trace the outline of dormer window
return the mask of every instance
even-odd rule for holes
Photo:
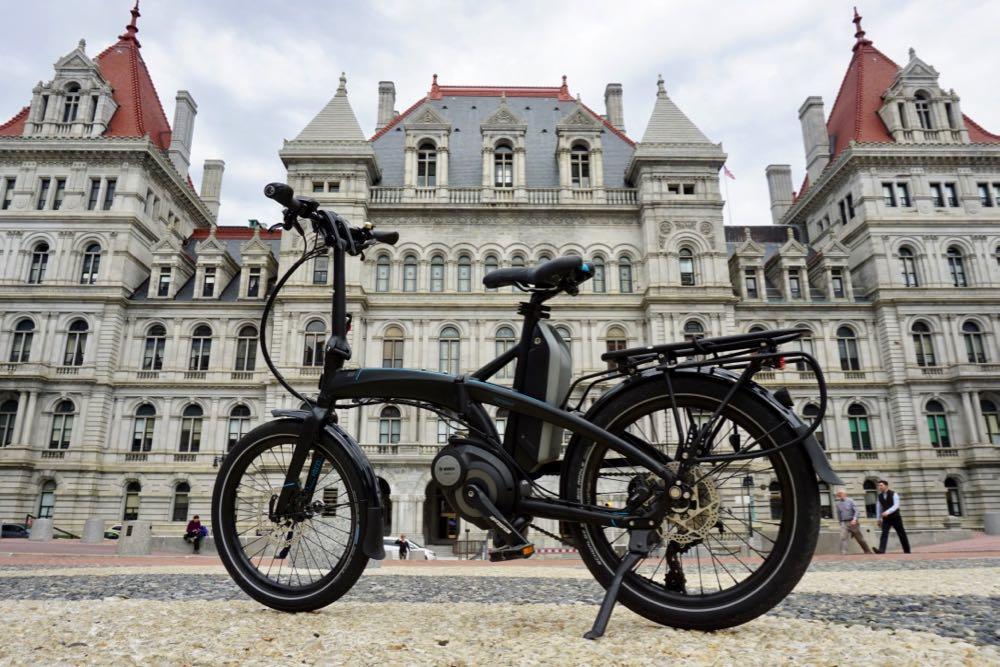
[[[915,106],[917,116],[921,129],[928,130],[933,129],[930,108],[930,102],[929,95],[923,91],[918,91],[915,96]]]
[[[261,268],[255,267],[249,270],[247,286],[247,297],[253,298],[259,296],[260,292]]]
[[[494,151],[494,181],[495,187],[502,188],[508,188],[513,187],[513,150],[508,144],[499,144]]]
[[[72,83],[67,86],[64,99],[64,107],[63,111],[62,122],[66,123],[75,121],[78,115],[80,100],[80,84]]]
[[[161,267],[157,285],[157,297],[166,297],[169,295],[172,273],[171,267]]]
[[[591,180],[590,173],[590,158],[589,147],[585,144],[581,142],[576,144],[572,147],[570,156],[571,178],[571,184],[573,188],[589,188]]]
[[[831,273],[832,293],[835,298],[844,298],[846,295],[845,291],[843,274],[841,269],[833,269]]]
[[[789,282],[790,298],[793,299],[802,299],[802,288],[800,275],[798,269],[789,269],[789,274],[788,278]]]
[[[437,154],[436,147],[432,141],[423,141],[418,148],[417,159],[417,187],[436,187],[437,165]]]
[[[216,283],[216,267],[206,267],[204,273],[202,296],[205,297],[213,297]]]

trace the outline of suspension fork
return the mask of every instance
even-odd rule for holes
[[[319,405],[313,404],[308,415],[301,423],[301,429],[287,469],[283,485],[271,517],[271,521],[278,521],[295,512],[298,508],[293,506],[293,501],[310,500],[315,489],[325,459],[318,448],[314,450],[304,486],[300,488],[299,478],[304,467],[309,450],[318,439],[327,419],[329,410]],[[301,508],[301,502],[296,504]]]

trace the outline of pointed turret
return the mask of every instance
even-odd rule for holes
[[[661,74],[657,82],[657,96],[651,116],[640,143],[664,143],[668,144],[687,143],[712,143],[690,119],[680,110],[667,94]]]
[[[364,141],[366,138],[348,99],[346,85],[346,75],[342,73],[340,79],[340,84],[335,94],[327,104],[299,134],[294,141]]]

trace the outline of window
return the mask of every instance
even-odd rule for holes
[[[185,453],[194,453],[199,451],[200,447],[203,415],[203,411],[201,407],[195,404],[190,404],[183,410],[179,446],[179,451]]]
[[[456,429],[451,422],[444,419],[437,419],[437,444],[447,444],[450,437],[456,433]]]
[[[968,282],[964,265],[964,258],[961,250],[955,246],[950,246],[947,250],[946,256],[950,273],[954,287],[968,287]]]
[[[560,337],[568,346],[572,340],[572,335],[570,331],[567,327],[563,326],[557,326],[556,331]]]
[[[1000,445],[1000,410],[997,405],[993,400],[985,399],[980,400],[980,408],[984,418],[985,426],[984,430],[988,443],[996,445]]]
[[[791,299],[802,299],[802,287],[800,275],[798,269],[789,269],[788,273],[789,275],[789,291]]]
[[[379,445],[392,444],[398,444],[400,441],[401,429],[401,414],[399,409],[394,406],[386,406],[381,411],[379,418]]]
[[[746,298],[755,299],[759,296],[756,272],[754,269],[748,269],[744,271],[745,282]]]
[[[911,330],[915,351],[917,365],[923,367],[936,365],[936,361],[931,331],[928,325],[923,322],[915,322],[912,327]]]
[[[590,154],[587,146],[583,144],[577,144],[572,147],[570,154],[570,174],[571,186],[575,188],[590,188]]]
[[[11,207],[13,198],[14,190],[16,182],[14,178],[6,178],[4,181],[4,189],[2,201],[0,204],[0,210],[7,210]]]
[[[627,339],[625,331],[618,327],[613,327],[607,331],[606,340],[606,352],[613,352],[626,349],[627,345]],[[614,369],[617,364],[613,361],[608,361],[608,369]]]
[[[831,494],[829,485],[824,482],[819,482],[817,486],[818,488],[820,504],[820,514],[823,519],[833,519]]]
[[[498,270],[499,266],[498,258],[494,255],[491,254],[486,256],[484,263],[484,275],[492,272]],[[496,292],[496,288],[486,288],[486,291]]]
[[[199,325],[194,329],[191,344],[189,363],[189,370],[194,371],[204,371],[208,369],[210,358],[212,339],[212,331],[210,327],[206,325]]]
[[[933,129],[930,110],[930,101],[927,93],[923,91],[918,91],[915,96],[915,104],[916,112],[920,127],[925,130]]]
[[[147,452],[151,451],[155,428],[156,412],[154,406],[148,403],[144,403],[137,408],[134,415],[134,419],[132,440],[130,448],[132,452]]]
[[[172,521],[185,521],[187,518],[189,504],[190,484],[183,482],[176,484],[174,493],[172,517]]]
[[[454,327],[448,326],[441,330],[439,338],[439,371],[455,375],[459,373],[460,350],[460,344],[459,331]]]
[[[849,327],[845,325],[838,328],[836,333],[840,360],[841,370],[846,371],[855,371],[860,369],[857,341],[856,333]]]
[[[991,193],[989,183],[978,183],[977,187],[981,206],[986,207],[992,207],[994,202]]]
[[[404,343],[404,333],[398,326],[390,326],[385,331],[383,341],[382,368],[403,368]]]
[[[848,217],[852,220],[855,216],[855,211],[853,199],[853,195],[849,193],[846,197],[846,202],[848,213]]]
[[[684,286],[695,286],[694,257],[693,251],[689,248],[681,248],[679,252],[680,284]]]
[[[783,513],[783,503],[781,491],[781,484],[776,480],[769,483],[768,487],[769,495],[769,512],[771,520],[781,520]]]
[[[911,207],[911,202],[907,183],[897,183],[896,185],[899,204],[902,207]]]
[[[950,516],[960,517],[963,515],[960,495],[959,484],[958,480],[952,477],[947,477],[944,483],[946,494],[947,511]]]
[[[56,186],[53,198],[53,210],[59,210],[65,198],[66,180],[65,178],[56,179]]]
[[[510,327],[504,326],[497,329],[495,340],[495,357],[499,357],[515,346],[516,342],[514,330]],[[507,365],[500,369],[496,376],[499,378],[508,378],[513,377],[513,364],[508,363]]]
[[[10,361],[16,363],[23,363],[30,361],[30,354],[34,330],[34,323],[28,319],[23,319],[16,323],[10,356]]]
[[[323,365],[324,351],[324,345],[326,336],[325,329],[325,324],[319,320],[312,320],[306,325],[305,334],[303,365],[307,367],[317,367]]]
[[[618,261],[619,275],[619,286],[622,293],[633,293],[633,285],[632,264],[629,257],[624,255],[619,257]]]
[[[214,293],[216,281],[216,267],[205,267],[204,272],[202,295],[204,297],[212,297]]]
[[[439,255],[434,255],[431,260],[430,292],[442,292],[444,289],[444,273],[445,269],[443,256]]]
[[[324,182],[318,181],[312,181],[312,193],[324,193]]]
[[[428,141],[420,144],[417,154],[417,187],[432,187],[436,186],[436,170],[437,154],[435,145]]]
[[[49,449],[54,449],[63,450],[68,448],[70,444],[75,414],[75,407],[72,401],[64,400],[58,403],[54,411],[52,427],[50,436]]]
[[[748,328],[748,333],[758,333],[765,332],[766,328],[761,325],[755,325]]]
[[[944,184],[947,201],[949,207],[959,207],[959,202],[957,192],[957,187],[955,183],[948,183]]]
[[[814,342],[813,336],[811,330],[804,327],[797,327],[807,332],[804,335],[796,341],[799,349],[802,352],[815,357]],[[800,359],[795,362],[797,371],[807,371],[811,370],[804,360]]]
[[[508,411],[502,408],[497,410],[495,421],[496,430],[500,440],[502,442],[505,437],[506,427],[509,415]]]
[[[123,521],[137,520],[139,513],[141,486],[138,482],[130,482],[126,487],[123,515]]]
[[[911,207],[911,202],[909,192],[908,184],[904,182],[893,183],[889,182],[882,182],[884,204],[888,207]]]
[[[915,287],[919,286],[914,255],[913,251],[908,247],[905,246],[899,249],[899,257],[901,265],[902,275],[904,285],[908,287]]]
[[[80,85],[73,83],[67,86],[64,98],[64,106],[62,118],[62,122],[66,123],[75,121],[78,113],[80,101]]]
[[[458,257],[457,280],[457,288],[459,292],[470,292],[472,279],[472,265],[471,258],[468,254],[463,254]]]
[[[327,255],[323,255],[314,259],[312,283],[315,284],[327,284],[328,280],[328,274],[329,258]]]
[[[839,217],[842,225],[847,225],[848,220],[846,210],[846,204],[844,200],[838,201]]]
[[[932,205],[935,207],[941,208],[945,206],[944,196],[941,183],[935,183],[937,182],[929,184],[932,196]]]
[[[863,484],[865,508],[867,518],[876,518],[877,514],[877,483],[873,480],[866,480]]]
[[[511,263],[512,268],[523,268],[525,265],[525,260],[524,256],[518,253],[512,256]],[[511,285],[511,291],[515,292],[519,291],[516,285]]]
[[[803,420],[807,425],[812,423],[819,416],[819,407],[814,404],[807,404],[803,409],[802,414],[804,419]],[[824,450],[826,450],[826,446],[822,423],[821,423],[813,433],[816,440]]]
[[[237,342],[235,366],[234,371],[250,372],[255,370],[255,364],[258,341],[258,332],[256,327],[252,325],[245,325],[239,329],[237,336]]]
[[[82,366],[84,362],[84,356],[89,328],[85,320],[80,319],[76,319],[69,326],[64,354],[63,366]]]
[[[378,257],[376,261],[376,292],[388,292],[390,288],[391,265],[389,256],[383,254]]]
[[[867,411],[863,405],[856,403],[852,403],[847,410],[852,449],[856,451],[870,451],[872,447],[868,415]]]
[[[97,243],[91,243],[86,247],[84,252],[80,284],[92,284],[96,283],[100,266],[101,252],[101,246]]]
[[[687,195],[695,195],[695,185],[688,183],[686,184],[682,184],[682,194]]]
[[[888,207],[896,207],[897,205],[896,197],[894,187],[892,183],[882,183],[884,205]]]
[[[955,129],[955,120],[954,116],[953,107],[949,101],[944,104],[946,119],[949,129]]]
[[[165,297],[169,296],[171,280],[172,278],[172,269],[169,267],[161,267],[157,287],[157,297]]]
[[[340,181],[333,181],[327,183],[327,192],[332,193],[336,193],[340,192]]]
[[[995,198],[994,199],[994,203],[998,206],[1000,206],[1000,183],[994,182],[992,185]]]
[[[240,404],[235,406],[230,410],[229,414],[227,434],[227,452],[231,450],[248,431],[251,413],[249,408],[246,405]]]
[[[592,265],[594,274],[593,277],[593,291],[596,293],[603,293],[606,291],[605,264],[605,259],[599,256],[594,258]]]
[[[418,268],[417,259],[414,255],[408,255],[404,258],[403,271],[403,292],[415,292],[417,288],[417,272]]]
[[[12,442],[18,404],[18,400],[8,399],[0,404],[0,447],[10,445]]]
[[[843,274],[841,269],[831,269],[831,284],[833,296],[835,298],[844,298],[846,295]]]
[[[105,189],[102,209],[106,211],[111,210],[113,205],[116,187],[116,179],[108,178],[105,183]]]
[[[968,363],[987,363],[987,358],[982,331],[977,323],[971,320],[963,323],[962,328],[967,354]]]
[[[938,400],[933,400],[928,402],[925,409],[931,446],[937,448],[946,448],[951,446],[944,406]]]
[[[47,266],[49,255],[49,245],[45,242],[39,242],[33,248],[28,281],[31,284],[39,284],[43,282]]]
[[[159,324],[153,324],[147,331],[144,344],[142,364],[142,370],[161,370],[163,365],[163,361],[166,338],[166,331],[164,326]]]
[[[513,187],[513,150],[509,145],[503,144],[496,147],[494,154],[494,186],[500,188],[508,188]]]
[[[689,320],[684,324],[683,331],[685,341],[693,341],[704,337],[705,333],[704,326],[698,320]]]
[[[54,509],[55,499],[55,493],[57,486],[54,481],[48,480],[42,485],[38,512],[38,518],[52,518]]]
[[[247,288],[247,297],[252,298],[259,297],[260,293],[261,275],[261,268],[257,267],[250,268],[248,277]]]

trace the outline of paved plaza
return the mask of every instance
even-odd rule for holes
[[[243,596],[214,556],[116,557],[112,545],[92,547],[65,542],[43,545],[9,539],[0,545],[0,664],[220,664],[647,664],[652,663],[765,665],[788,662],[823,665],[870,663],[1000,665],[1000,539],[979,537],[968,541],[922,548],[912,555],[819,557],[788,599],[766,616],[740,627],[711,634],[662,628],[618,606],[606,637],[594,643],[580,638],[593,620],[602,591],[577,559],[543,560],[497,565],[459,561],[409,562],[387,561],[381,568],[370,568],[348,595],[318,613],[288,615],[269,610]]]

